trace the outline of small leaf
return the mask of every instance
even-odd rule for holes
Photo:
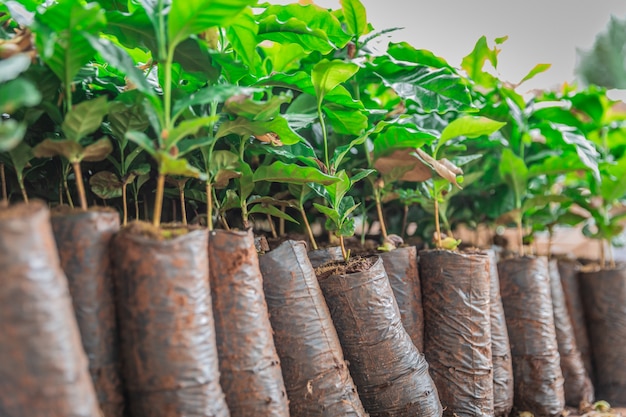
[[[314,87],[318,103],[319,106],[327,94],[340,84],[345,82],[351,78],[357,72],[359,68],[356,64],[348,63],[338,60],[330,61],[326,59],[323,59],[316,64],[313,68],[311,75],[312,82]]]
[[[456,166],[446,159],[438,160],[435,159],[420,149],[416,149],[415,151],[418,156],[429,166],[433,168],[438,175],[445,179],[449,182],[460,188],[461,188],[457,180],[457,175],[462,175],[462,170]]]
[[[192,166],[184,159],[177,159],[170,155],[169,152],[163,151],[157,151],[156,156],[160,174],[167,175],[177,175],[194,178],[202,179],[202,180],[206,179],[206,175],[201,172],[196,168]]]
[[[126,139],[136,144],[149,154],[154,157],[156,156],[156,147],[154,143],[147,135],[142,132],[134,131],[130,131],[125,134]]]
[[[330,220],[336,224],[338,224],[340,219],[339,218],[339,213],[334,210],[331,208],[321,205],[317,203],[313,203],[313,206]]]
[[[112,144],[109,138],[104,137],[89,145],[84,147],[83,151],[82,160],[89,162],[96,162],[104,160],[113,150]]]
[[[12,163],[15,170],[17,172],[21,175],[26,167],[30,164],[29,163],[34,157],[32,148],[24,142],[20,142],[17,146],[9,151]]]
[[[272,119],[280,114],[280,108],[283,104],[291,102],[293,95],[290,89],[288,92],[272,96],[268,101],[257,101],[243,95],[234,96],[228,99],[224,106],[224,110],[238,116],[241,116],[256,121],[267,121]]]
[[[253,181],[264,181],[295,184],[305,184],[311,182],[324,185],[329,185],[339,180],[338,178],[325,174],[315,168],[301,166],[294,164],[287,164],[280,161],[276,161],[270,165],[261,165],[254,173]]]
[[[67,138],[77,142],[86,136],[96,131],[100,126],[104,117],[108,111],[107,96],[101,96],[95,99],[82,102],[74,107],[66,116],[61,127]]]
[[[107,171],[99,171],[89,178],[89,182],[92,192],[102,199],[109,199],[121,197],[122,193],[123,184],[114,173]]]
[[[215,188],[222,188],[226,187],[231,179],[238,178],[242,174],[238,172],[239,166],[239,156],[230,151],[222,150],[217,150],[212,153],[211,157],[210,172],[212,181]]]
[[[537,75],[546,71],[551,68],[551,64],[537,64],[536,66],[531,69],[527,75],[523,77],[517,85],[519,86],[520,85],[526,81],[527,81],[533,78]]]
[[[347,28],[350,34],[358,39],[361,36],[368,33],[369,31],[367,19],[366,10],[360,0],[340,0],[340,2]]]
[[[460,136],[464,136],[468,138],[476,138],[485,135],[490,135],[502,128],[507,123],[503,122],[499,122],[482,116],[462,116],[449,123],[442,132],[434,152],[435,157],[443,144],[452,139]]]
[[[267,214],[274,217],[283,219],[291,222],[296,224],[300,223],[291,216],[272,205],[256,204],[249,210],[248,214],[260,213]]]
[[[228,121],[221,124],[216,134],[216,138],[220,138],[231,134],[235,134],[245,138],[252,136],[261,136],[270,133],[276,134],[278,140],[287,145],[292,145],[305,140],[291,129],[286,119],[281,116],[277,116],[272,121],[253,121],[240,117],[233,121]]]
[[[169,132],[167,139],[165,139],[166,149],[169,149],[177,144],[181,140],[185,137],[190,135],[194,135],[203,127],[207,126],[213,119],[210,115],[205,117],[202,117],[185,120],[180,123]]]
[[[414,154],[415,150],[410,148],[397,150],[386,156],[377,158],[374,163],[374,167],[383,175],[393,175],[394,171],[403,171],[398,173],[399,177],[398,180],[416,182],[423,182],[432,177],[432,173],[431,169],[421,162]]]

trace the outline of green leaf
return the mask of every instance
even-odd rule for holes
[[[357,110],[344,108],[331,103],[322,107],[329,120],[334,132],[347,135],[360,135],[368,126],[368,117],[362,112]]]
[[[215,188],[222,188],[226,187],[231,179],[237,178],[242,175],[239,171],[239,156],[229,151],[223,150],[218,150],[213,152],[211,156],[210,173],[210,178]]]
[[[9,151],[10,157],[13,164],[14,169],[21,176],[24,170],[28,165],[29,163],[34,157],[32,148],[24,142],[20,142],[17,146]]]
[[[258,64],[260,57],[256,49],[258,41],[257,42],[258,25],[254,18],[250,9],[246,9],[237,18],[228,29],[227,36],[239,59],[241,59],[249,68],[254,69]]]
[[[186,137],[190,135],[194,135],[203,127],[208,126],[211,121],[215,120],[210,116],[206,116],[182,121],[170,131],[168,136],[165,140],[165,146],[167,150],[174,146],[181,140]]]
[[[537,75],[546,71],[551,68],[551,64],[537,64],[536,66],[531,69],[527,75],[523,77],[517,85],[520,85],[526,81],[527,81],[533,78]]]
[[[123,184],[114,173],[107,171],[99,171],[89,178],[89,182],[92,192],[102,199],[109,199],[121,197],[122,193]]]
[[[499,171],[500,175],[505,182],[514,192],[516,204],[516,209],[522,209],[522,196],[526,193],[526,189],[528,178],[528,168],[522,159],[516,155],[510,149],[505,148],[502,153],[499,166]]]
[[[378,158],[389,154],[396,150],[411,148],[416,149],[433,142],[438,138],[432,133],[424,130],[414,125],[408,125],[390,124],[382,133],[378,134],[374,141],[374,157]]]
[[[108,39],[88,34],[84,35],[94,49],[111,65],[125,74],[126,77],[136,86],[138,90],[150,95],[155,94],[154,90],[147,81],[145,76],[142,71],[137,68],[133,60],[125,50],[116,45]]]
[[[330,61],[326,59],[323,59],[314,66],[311,75],[312,82],[315,89],[318,105],[320,106],[326,95],[337,86],[347,81],[357,72],[359,68],[356,64],[348,63],[338,60]]]
[[[605,166],[603,170],[605,177],[600,186],[600,194],[609,205],[626,196],[626,157],[623,157],[614,164]]]
[[[26,132],[27,127],[24,123],[20,123],[12,119],[7,120],[0,120],[0,152],[4,152],[9,151],[17,146],[22,140]]]
[[[287,164],[280,161],[276,161],[270,165],[262,165],[256,169],[253,177],[254,181],[265,181],[282,183],[301,184],[312,182],[323,185],[329,185],[339,180],[338,178],[325,174],[316,168],[299,166],[295,164]]]
[[[487,88],[494,88],[498,82],[497,78],[490,74],[484,71],[484,66],[487,61],[489,61],[493,67],[497,69],[498,61],[498,55],[500,51],[497,47],[489,48],[486,37],[482,36],[476,43],[471,53],[464,57],[461,64],[461,68],[465,71],[471,80],[472,80],[477,84]],[[496,41],[496,45],[503,42]],[[506,40],[506,37],[501,39]]]
[[[168,17],[168,37],[171,45],[175,46],[190,36],[204,31],[213,27],[223,27],[227,26],[247,7],[255,4],[257,0],[187,0],[185,1],[172,1],[170,11]]]
[[[240,160],[239,163],[239,169],[240,175],[237,181],[240,192],[239,197],[244,201],[248,199],[254,189],[253,173],[250,165],[245,162]]]
[[[436,56],[430,51],[426,50],[416,49],[411,45],[405,42],[401,42],[399,43],[390,43],[387,52],[390,56],[399,61],[403,61],[427,66],[435,68],[446,68],[452,71],[455,71],[453,67],[444,59]]]
[[[267,121],[272,119],[280,114],[280,109],[282,105],[291,101],[293,97],[293,92],[289,91],[274,95],[268,101],[258,101],[245,96],[237,96],[227,100],[224,106],[224,110],[233,114],[247,118],[256,121]]]
[[[88,162],[96,162],[104,160],[113,150],[113,147],[111,142],[108,137],[104,137],[100,139],[89,145],[84,147],[82,156],[81,160]]]
[[[307,52],[319,51],[324,54],[328,54],[333,50],[333,46],[330,42],[327,35],[323,30],[309,27],[306,22],[294,17],[290,17],[284,20],[280,20],[276,15],[270,15],[259,20],[258,35],[261,40],[270,40],[282,44],[298,44]]]
[[[21,53],[20,54],[16,54],[0,61],[0,83],[2,83],[16,79],[20,74],[24,72],[29,68],[31,63],[31,58],[27,55],[29,54]]]
[[[221,124],[216,134],[216,138],[220,138],[232,134],[236,134],[242,137],[261,136],[270,133],[274,133],[278,135],[278,139],[284,144],[289,145],[297,143],[304,140],[304,139],[292,130],[285,118],[278,116],[272,120],[264,122],[253,121],[240,117],[233,121],[228,121]]]
[[[138,145],[142,149],[155,158],[157,149],[154,143],[147,135],[142,132],[134,131],[130,131],[125,134],[126,139]]]
[[[206,179],[206,175],[201,172],[196,168],[192,166],[183,158],[177,159],[165,151],[156,151],[156,158],[159,168],[159,173],[165,175],[178,175],[193,178],[197,178],[202,180]]]
[[[26,79],[18,78],[0,86],[0,112],[3,113],[13,114],[14,112],[22,107],[31,107],[39,104],[42,98],[40,92],[33,83]]]
[[[230,98],[237,95],[249,95],[263,90],[249,87],[241,87],[236,85],[226,84],[221,84],[217,85],[212,85],[199,90],[174,102],[174,119],[178,118],[182,112],[192,106],[205,104],[218,103],[222,103],[226,101]]]
[[[300,223],[291,216],[272,205],[255,204],[248,212],[249,214],[260,213],[267,214],[274,217],[283,219],[291,222],[296,224]]]
[[[79,71],[93,56],[95,51],[84,34],[97,34],[104,26],[106,21],[104,12],[97,3],[84,3],[72,0],[61,0],[46,9],[44,13],[36,15],[36,22],[33,27],[37,47],[44,61],[66,86],[70,84]]]
[[[110,128],[113,136],[120,140],[122,151],[126,145],[125,136],[127,132],[134,131],[143,131],[148,128],[149,122],[145,113],[144,108],[140,101],[130,104],[117,100],[110,103],[108,113],[108,119]]]
[[[108,111],[108,105],[106,96],[101,96],[95,99],[82,102],[74,107],[66,116],[61,127],[67,138],[77,142],[86,136],[96,131],[100,126],[104,117]]]
[[[339,223],[340,219],[339,217],[339,213],[331,208],[322,205],[317,203],[313,203],[313,206],[319,211],[323,214],[329,219],[336,224]]]
[[[360,0],[340,0],[341,5],[344,17],[349,34],[357,38],[357,39],[363,35],[368,33],[369,29],[367,19],[366,10]]]
[[[447,125],[442,132],[434,152],[434,157],[436,158],[440,149],[447,141],[460,136],[464,136],[468,138],[476,138],[485,135],[490,135],[502,128],[507,123],[503,122],[499,122],[482,116],[463,116],[454,120]]]
[[[259,45],[263,52],[265,58],[265,62],[269,61],[271,64],[271,72],[292,72],[297,70],[301,67],[299,62],[308,55],[308,54],[301,45],[293,43],[285,44],[275,43],[273,41],[271,45],[263,44]]]

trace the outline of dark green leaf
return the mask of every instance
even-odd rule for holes
[[[123,184],[114,173],[107,171],[99,171],[89,178],[89,182],[92,192],[102,199],[109,199],[121,197],[122,193]]]
[[[267,214],[274,217],[283,219],[291,222],[296,224],[300,223],[291,216],[272,205],[255,204],[249,211],[248,214],[260,213]]]
[[[108,155],[112,152],[113,148],[112,144],[109,138],[104,137],[100,139],[89,145],[84,147],[82,156],[82,160],[88,162],[95,162],[104,160]]]
[[[16,147],[22,140],[28,127],[24,124],[11,119],[8,120],[0,120],[0,152],[5,152],[10,150]]]
[[[502,178],[509,187],[513,190],[515,197],[517,210],[522,208],[522,196],[526,193],[526,189],[528,178],[528,169],[523,160],[512,152],[509,148],[505,148],[502,153],[499,166],[499,171]]]
[[[14,167],[15,171],[21,175],[30,162],[34,157],[33,153],[32,148],[25,143],[21,141],[17,146],[9,151],[10,157]]]

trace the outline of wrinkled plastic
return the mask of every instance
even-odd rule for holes
[[[217,230],[210,232],[209,249],[210,275],[221,376],[220,381],[233,417],[289,416],[287,397],[278,357],[274,344],[263,288],[263,280],[259,267],[258,255],[255,249],[252,231],[236,231]]]
[[[62,268],[66,274],[83,345],[89,361],[89,370],[104,417],[122,417],[124,412],[124,404],[119,353],[119,345],[111,270],[109,248],[112,237],[120,228],[119,214],[114,210],[77,211],[53,213],[51,220]]]
[[[562,259],[558,259],[558,268],[567,307],[574,333],[577,346],[583,360],[587,374],[593,381],[593,371],[588,333],[585,321],[584,312],[579,286],[578,275],[581,266],[576,260]]]
[[[514,374],[514,405],[520,411],[528,411],[538,417],[559,415],[564,409],[563,375],[561,369],[556,337],[547,259],[543,257],[519,257],[500,261],[498,265],[502,299],[510,341]]]
[[[424,326],[421,287],[417,264],[417,251],[415,247],[406,247],[398,248],[389,252],[381,253],[381,257],[401,314],[401,319],[405,329],[420,353],[424,351]]]
[[[496,417],[508,416],[512,409],[514,398],[514,388],[511,352],[508,333],[500,291],[500,286],[497,265],[497,257],[495,251],[491,249],[486,251],[489,260],[490,280],[490,313],[493,373],[494,413]]]
[[[337,261],[343,261],[343,256],[341,250],[341,248],[337,246],[338,247],[331,247],[310,251],[308,252],[308,256],[313,268],[319,267],[327,263]]]
[[[353,378],[366,411],[373,417],[410,416],[430,417],[443,415],[436,388],[428,372],[428,365],[424,357],[413,344],[400,319],[400,313],[381,259],[377,258],[376,262],[366,271],[342,275],[336,274],[321,280],[320,285],[329,308]]]
[[[595,384],[597,398],[608,401],[614,407],[626,407],[626,266],[621,265],[616,269],[579,273],[581,291],[591,344],[596,379]]]
[[[281,366],[289,401],[290,415],[299,417],[340,416],[365,417],[366,415],[345,361],[339,339],[313,269],[307,255],[305,243],[288,240],[272,251],[260,257],[260,267],[264,278],[263,284],[273,330],[276,348],[281,361]]]
[[[549,263],[549,270],[551,289],[556,334],[560,358],[561,368],[564,379],[565,403],[573,407],[579,407],[580,402],[593,403],[594,399],[593,388],[592,384],[585,370],[581,355],[577,348],[573,330],[565,302],[565,298],[558,269],[557,260],[551,260]]]
[[[488,256],[483,253],[465,253],[443,250],[424,250],[420,252],[420,276],[422,284],[425,328],[424,352],[431,369],[431,374],[438,390],[445,416],[493,416],[494,411],[490,313],[490,276]]]
[[[208,233],[204,230],[197,230],[166,240],[159,240],[134,232],[132,223],[114,238],[112,249],[124,377],[131,416],[169,417],[176,416],[205,416],[228,417],[229,413],[219,383],[218,358],[216,346],[208,273],[208,259],[207,255]]]
[[[2,274],[2,283],[0,287],[0,328],[3,336],[0,345],[0,416],[55,417],[97,417],[100,412],[95,392],[88,370],[88,362],[82,346],[66,278],[61,268],[49,220],[49,211],[41,201],[33,201],[30,205],[18,204],[0,211],[0,270]]]

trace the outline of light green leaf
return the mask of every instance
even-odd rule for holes
[[[267,101],[258,101],[242,95],[234,97],[226,101],[224,108],[227,112],[256,121],[267,121],[272,119],[280,114],[280,109],[282,105],[291,101],[294,95],[290,90],[286,92],[274,95]]]
[[[222,103],[226,101],[230,98],[237,95],[252,95],[253,93],[263,91],[260,89],[248,87],[244,87],[228,84],[220,84],[218,85],[212,85],[201,89],[189,95],[179,99],[174,102],[173,110],[174,114],[174,119],[178,118],[182,112],[192,106],[196,105],[216,103]]]
[[[169,149],[174,146],[181,140],[186,137],[190,135],[194,135],[203,127],[208,126],[213,119],[210,115],[205,117],[202,117],[185,120],[180,123],[170,131],[168,137],[164,140],[166,149],[170,150]]]
[[[485,135],[490,135],[502,128],[507,123],[503,122],[499,122],[482,116],[463,116],[454,120],[447,125],[442,132],[434,152],[434,157],[436,158],[440,149],[447,141],[460,136],[464,136],[468,138],[476,138]]]
[[[223,27],[227,26],[247,7],[255,4],[257,0],[186,0],[184,1],[172,1],[170,11],[168,17],[168,37],[171,45],[175,46],[192,35],[200,33],[213,27]]]
[[[600,186],[600,194],[608,204],[614,203],[619,199],[626,197],[626,157],[622,157],[615,164],[603,166],[603,172],[605,177]]]
[[[236,19],[227,30],[227,36],[238,57],[253,71],[261,59],[256,49],[258,43],[257,39],[258,25],[254,18],[250,9],[245,9]]]
[[[523,77],[517,85],[520,85],[526,81],[527,81],[535,77],[535,76],[548,70],[551,68],[551,64],[537,64],[536,66],[531,69],[527,75]]]
[[[337,106],[332,104],[323,106],[323,111],[327,116],[334,131],[339,134],[352,135],[360,135],[368,125],[368,118],[364,113],[358,110],[348,109],[341,106]]]
[[[500,175],[507,185],[513,190],[515,197],[515,205],[516,209],[522,209],[522,197],[525,193],[528,179],[528,168],[522,159],[516,155],[510,149],[505,148],[502,153],[499,166],[499,171]]]
[[[294,17],[290,17],[284,20],[280,20],[276,15],[270,15],[263,18],[259,22],[258,35],[260,39],[273,41],[282,44],[298,44],[308,53],[315,51],[327,54],[333,50],[333,46],[329,41],[327,33],[320,29],[312,28],[308,26],[306,22]]]
[[[324,185],[329,185],[339,180],[338,178],[325,174],[316,168],[300,166],[295,164],[287,164],[280,161],[276,161],[270,165],[262,165],[255,170],[253,180],[256,181],[265,181],[282,183],[301,184],[305,184],[311,182]]]
[[[202,180],[206,179],[206,175],[201,172],[196,168],[192,166],[183,158],[177,159],[165,151],[157,151],[156,158],[159,168],[159,173],[165,175],[178,175],[193,178],[197,178]]]
[[[356,64],[348,63],[338,60],[330,61],[326,59],[323,59],[316,64],[313,68],[311,75],[312,82],[315,89],[318,105],[320,106],[326,95],[336,87],[342,83],[347,81],[357,72],[359,68]]]
[[[274,217],[283,219],[291,222],[296,224],[300,223],[291,216],[272,205],[255,204],[249,211],[248,214],[260,213],[267,214]]]
[[[134,131],[130,131],[125,134],[126,139],[136,144],[145,151],[152,156],[156,158],[156,147],[154,143],[147,135],[142,132]]]
[[[12,119],[7,120],[0,120],[0,152],[4,152],[9,151],[17,146],[22,140],[27,130],[27,126]]]
[[[104,117],[108,111],[108,105],[106,96],[101,96],[95,99],[82,102],[74,107],[66,116],[61,127],[67,138],[77,142],[86,136],[96,131],[100,126]]]
[[[297,143],[304,140],[304,139],[291,129],[286,119],[278,115],[274,120],[263,122],[257,121],[253,121],[240,117],[233,121],[228,121],[221,124],[216,134],[216,138],[220,138],[232,134],[236,134],[242,137],[259,136],[265,135],[269,133],[274,133],[278,135],[278,139],[284,144],[289,145]]]
[[[434,142],[437,138],[433,133],[424,130],[415,125],[403,124],[405,125],[395,124],[391,124],[381,133],[377,135],[374,141],[374,157],[378,158],[389,154],[396,150],[410,148],[415,149]]]
[[[0,86],[0,112],[3,113],[13,114],[14,112],[22,107],[31,107],[40,103],[42,97],[40,92],[33,83],[26,79],[18,78]]]
[[[344,17],[348,31],[350,34],[358,39],[361,36],[368,33],[369,31],[367,19],[366,10],[360,0],[340,0]]]
[[[317,203],[313,203],[313,206],[319,211],[336,224],[339,223],[340,219],[339,217],[339,213],[331,208],[322,205]]]
[[[31,58],[27,54],[21,53],[22,54],[17,54],[5,59],[0,62],[0,83],[2,83],[16,79],[19,75],[28,69],[31,63]]]

